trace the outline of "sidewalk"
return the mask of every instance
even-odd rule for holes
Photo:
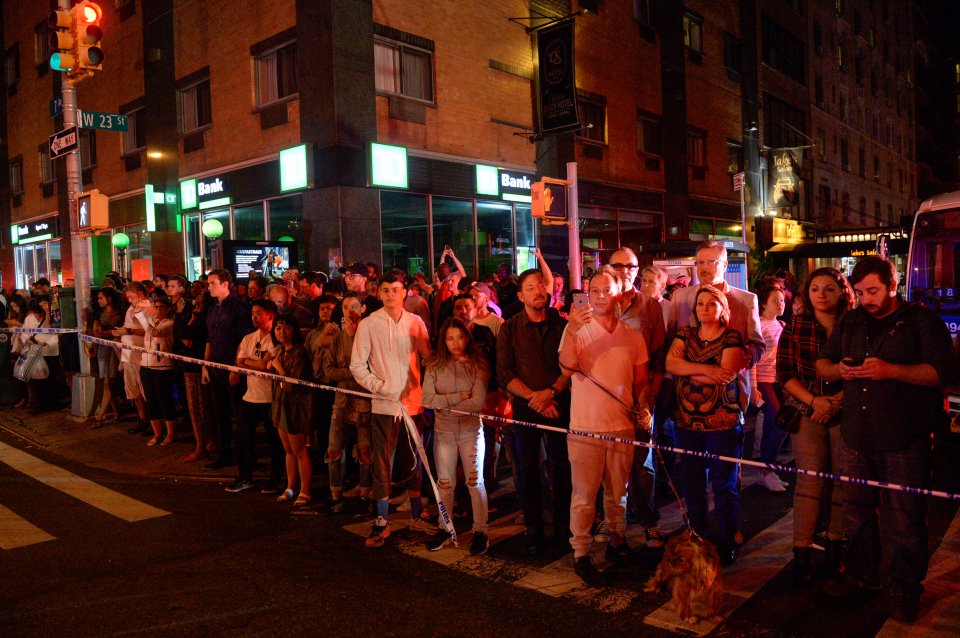
[[[148,436],[127,434],[127,429],[137,424],[135,419],[103,426],[99,429],[91,429],[90,424],[70,415],[69,409],[34,415],[25,409],[3,408],[0,412],[0,430],[8,432],[22,440],[68,460],[116,473],[154,476],[175,479],[230,481],[236,476],[237,468],[232,466],[214,472],[202,469],[207,460],[186,463],[181,460],[194,449],[194,438],[187,424],[172,445],[147,447]]]

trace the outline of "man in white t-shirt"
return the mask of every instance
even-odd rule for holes
[[[623,282],[613,272],[601,271],[589,279],[589,305],[572,311],[560,345],[560,361],[564,374],[572,377],[571,430],[599,433],[634,440],[637,423],[648,430],[652,421],[647,405],[648,379],[648,354],[643,334],[617,318],[617,308]],[[593,537],[591,529],[595,513],[595,502],[600,484],[604,489],[604,515],[610,538],[606,551],[606,559],[617,562],[635,557],[625,540],[626,516],[622,503],[634,456],[634,447],[627,444],[600,440],[571,434],[567,441],[572,480],[572,492],[570,516],[571,544],[574,550],[575,572],[590,586],[604,585],[604,576],[592,563],[589,552]]]
[[[492,292],[487,284],[480,282],[474,282],[469,289],[469,294],[473,298],[476,305],[476,313],[475,322],[490,329],[495,336],[499,335],[500,326],[505,322],[500,315],[500,308],[492,303],[491,296]]]
[[[234,493],[253,488],[253,470],[256,462],[255,449],[256,428],[262,422],[271,451],[270,478],[262,493],[273,494],[286,484],[283,480],[285,455],[281,440],[271,418],[272,398],[272,380],[251,375],[247,379],[246,391],[242,398],[236,438],[236,446],[239,474],[238,478],[224,490]],[[245,336],[241,341],[236,354],[236,366],[259,372],[268,371],[267,364],[276,346],[272,336],[273,321],[277,313],[277,306],[273,301],[260,299],[251,302],[251,318],[255,331]]]

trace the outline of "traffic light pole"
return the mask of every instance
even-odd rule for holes
[[[68,153],[65,157],[70,236],[75,292],[77,327],[81,329],[85,328],[90,296],[89,254],[87,240],[80,237],[78,224],[77,205],[77,196],[82,190],[81,156],[79,144],[77,149]],[[63,104],[63,115],[64,129],[78,125],[76,89],[65,73],[61,73],[61,85]],[[77,342],[80,348],[79,358],[81,377],[89,377],[90,365],[81,343]],[[58,0],[59,10],[69,11],[71,7],[68,0]],[[74,401],[75,413],[78,406],[83,410],[82,402]],[[76,396],[78,387],[75,381],[73,390]],[[75,414],[75,416],[89,416],[86,414]]]

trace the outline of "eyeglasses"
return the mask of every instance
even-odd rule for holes
[[[638,264],[611,263],[610,266],[611,267],[618,270],[635,270],[639,268]]]
[[[724,261],[720,259],[699,259],[694,262],[698,266],[703,266],[708,265],[713,266],[717,266],[722,263],[724,263]]]

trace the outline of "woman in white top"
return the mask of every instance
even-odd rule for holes
[[[29,381],[30,401],[31,407],[37,412],[59,409],[60,400],[57,381],[61,376],[61,370],[59,354],[59,338],[57,334],[29,334],[23,333],[19,335],[21,355],[28,344],[38,344],[48,368],[48,376],[43,379],[37,379]],[[23,328],[50,328],[50,296],[43,295],[31,299],[28,305],[28,312],[23,322]]]
[[[173,360],[155,352],[147,352],[142,355],[140,362],[140,375],[146,402],[148,418],[154,434],[146,445],[168,445],[174,441],[177,415],[174,387],[177,374]],[[161,352],[172,352],[174,337],[174,323],[171,317],[172,301],[164,295],[154,300],[151,308],[146,311],[147,323],[144,338],[144,347]],[[166,437],[161,441],[165,423],[167,431]]]
[[[762,400],[763,425],[760,444],[761,460],[766,463],[776,463],[779,451],[786,437],[787,433],[776,426],[776,416],[783,399],[783,392],[777,380],[776,371],[777,348],[784,325],[778,317],[785,312],[785,294],[781,288],[774,286],[763,287],[758,296],[761,312],[760,323],[761,333],[767,346],[764,355],[757,364],[755,372],[757,389]],[[759,483],[771,492],[783,492],[788,484],[782,481],[773,470],[763,468]]]

